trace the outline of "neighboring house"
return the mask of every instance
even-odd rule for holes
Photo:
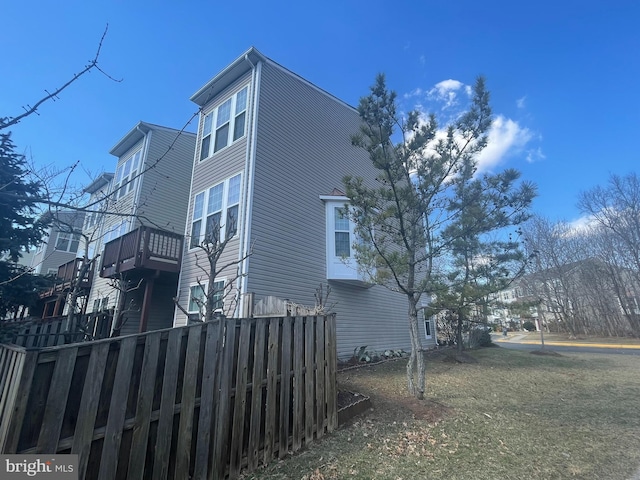
[[[181,257],[195,142],[195,134],[139,121],[109,152],[118,159],[113,178],[100,177],[86,189],[94,201],[99,201],[84,226],[83,234],[90,239],[90,256],[97,257],[91,290],[88,300],[88,311],[116,308],[116,319],[122,312],[120,334],[126,334],[172,326],[174,303]]]
[[[46,275],[47,274],[56,274],[59,266],[68,262],[76,258],[81,238],[80,234],[74,232],[79,232],[82,228],[84,220],[84,213],[77,211],[60,211],[55,214],[55,218],[45,235],[41,244],[37,247],[32,259],[31,263],[34,273]]]
[[[85,216],[83,211],[61,211],[55,213],[54,218],[42,242],[37,248],[32,260],[31,266],[35,274],[52,275],[59,277],[72,276],[75,268],[78,252],[81,241],[81,232]],[[45,317],[61,315],[65,309],[66,294],[69,288],[59,286],[58,288],[51,288],[41,294],[41,304],[36,308],[30,309],[30,315]]]
[[[181,269],[175,325],[183,325],[200,312],[199,301],[208,282],[203,269],[207,261],[197,246],[206,236],[210,224],[220,222],[224,235],[232,235],[219,264],[234,262],[250,254],[247,259],[221,273],[215,280],[231,294],[217,301],[217,308],[226,315],[242,317],[251,313],[248,298],[259,302],[269,297],[285,298],[289,304],[315,306],[315,291],[320,285],[332,287],[328,303],[337,314],[338,355],[347,358],[361,345],[373,350],[410,348],[406,299],[380,286],[370,286],[359,271],[353,257],[354,230],[352,224],[339,213],[348,200],[341,191],[345,174],[358,175],[373,183],[376,172],[366,152],[351,145],[351,135],[358,131],[360,119],[357,110],[251,48],[202,87],[191,99],[201,108],[187,219],[184,256]],[[434,325],[422,325],[426,347],[435,344]]]

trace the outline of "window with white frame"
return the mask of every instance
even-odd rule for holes
[[[198,284],[190,287],[189,300],[187,311],[189,313],[204,313],[206,309],[206,298],[205,289],[207,288],[206,284]],[[214,311],[222,311],[224,308],[224,296],[225,280],[218,280],[214,282],[213,301],[213,305]]]
[[[425,339],[432,339],[432,325],[431,318],[426,318],[424,322],[425,330]]]
[[[80,240],[81,235],[77,233],[63,232],[59,232],[57,238],[55,246],[55,250],[68,252],[73,253],[77,252]]]
[[[330,196],[319,197],[325,202],[326,228],[326,253],[327,279],[350,281],[355,285],[369,286],[367,274],[358,264],[355,257],[353,245],[362,241],[355,233],[355,225],[345,210],[348,206],[348,197]]]
[[[223,148],[241,138],[245,135],[246,113],[247,108],[248,86],[247,86],[226,100],[204,117],[201,143],[200,160],[204,160]]]
[[[140,166],[141,150],[140,149],[119,165],[114,178],[113,189],[113,198],[118,199],[133,191],[137,183],[136,175]]]
[[[351,232],[353,228],[351,227],[349,219],[344,213],[344,209],[340,207],[334,207],[334,230],[335,240],[334,244],[336,257],[342,257],[346,258],[351,257]]]
[[[213,186],[207,190],[199,193],[195,196],[191,230],[190,248],[195,248],[204,242],[213,243],[235,236],[237,231],[241,183],[241,173]]]

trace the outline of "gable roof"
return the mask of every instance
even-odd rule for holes
[[[195,136],[195,133],[173,129],[174,128],[165,127],[147,122],[139,121],[136,125],[119,140],[109,152],[111,154],[117,157],[121,157],[138,142],[143,139],[148,132],[152,130],[164,130],[191,136]]]
[[[190,100],[202,107],[240,77],[248,72],[259,62],[264,62],[276,67],[290,75],[307,84],[337,102],[342,104],[347,107],[355,110],[355,108],[342,100],[288,69],[269,58],[252,46],[235,60],[212,78],[207,83],[191,96]]]
[[[111,181],[115,174],[110,172],[106,172],[101,174],[96,178],[87,186],[82,191],[86,193],[92,194],[99,190]]]

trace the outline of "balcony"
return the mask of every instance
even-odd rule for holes
[[[183,248],[183,236],[163,230],[147,227],[140,227],[105,244],[99,275],[104,278],[113,278],[122,273],[133,270],[151,270],[178,273],[180,268]]]
[[[71,290],[79,277],[83,262],[82,258],[77,258],[58,267],[58,271],[53,286],[40,294],[40,298],[47,298]],[[88,289],[91,287],[93,276],[93,268],[91,267],[83,276],[78,286],[82,289]]]

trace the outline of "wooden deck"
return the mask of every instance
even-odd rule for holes
[[[134,270],[152,270],[179,273],[183,247],[183,236],[175,233],[148,227],[141,227],[137,229],[111,241],[106,244],[102,256],[102,261],[99,275],[105,278],[113,278],[124,272]]]
[[[59,265],[54,285],[52,288],[48,289],[40,294],[40,297],[44,299],[49,298],[70,290],[78,278],[82,265],[83,259],[77,258],[60,266]],[[83,289],[88,289],[91,287],[93,276],[93,267],[86,272],[81,281],[80,286]]]

